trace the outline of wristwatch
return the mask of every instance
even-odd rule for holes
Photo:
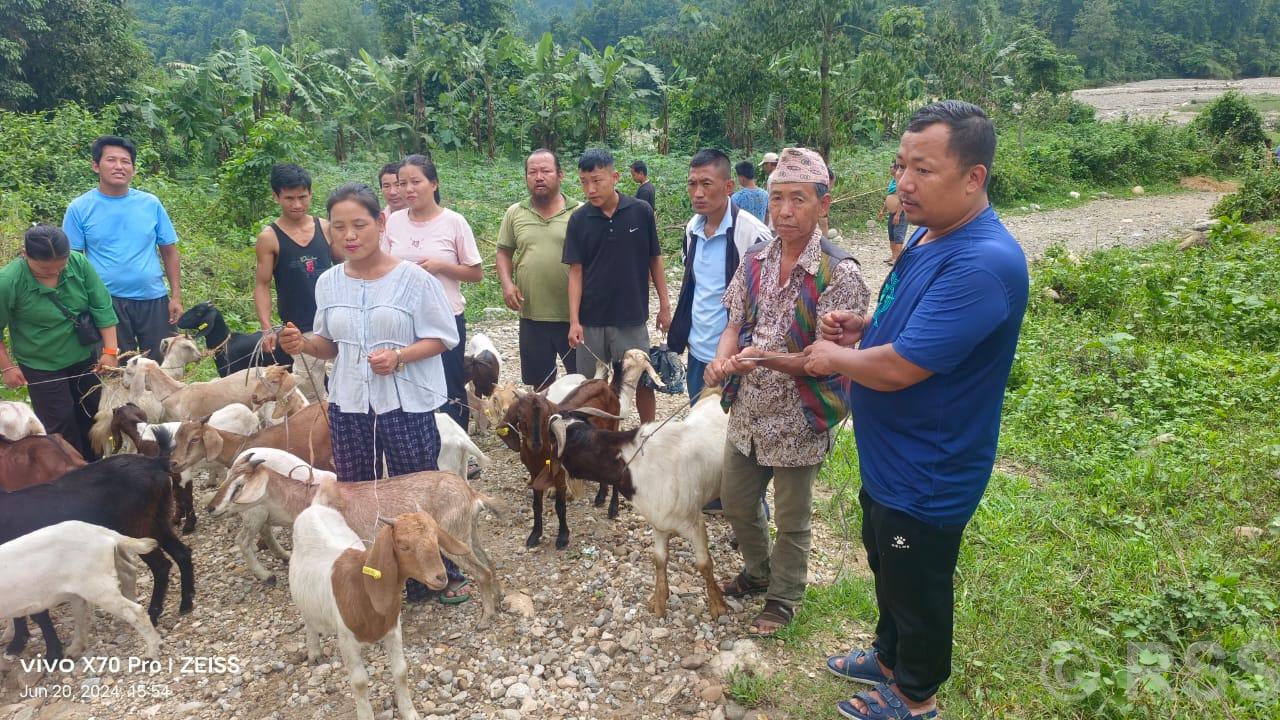
[[[394,351],[397,358],[397,363],[395,367],[396,371],[402,370],[406,364],[402,356],[402,349],[398,348]]]

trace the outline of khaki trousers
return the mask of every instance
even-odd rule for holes
[[[794,608],[803,597],[807,576],[807,563],[811,540],[812,491],[821,463],[798,467],[775,467],[759,465],[753,452],[750,457],[743,455],[731,441],[726,440],[721,492],[723,511],[737,538],[744,562],[744,574],[753,583],[770,583],[766,598]],[[777,527],[777,541],[771,542],[760,496],[768,485],[770,477],[774,477],[774,499],[773,518]]]

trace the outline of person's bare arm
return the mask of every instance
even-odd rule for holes
[[[480,282],[483,278],[483,264],[463,265],[446,261],[436,260],[429,258],[422,260],[419,264],[423,269],[437,276],[446,277],[462,282]]]
[[[819,341],[805,349],[806,367],[809,375],[822,376],[839,373],[870,389],[885,392],[893,392],[910,387],[931,377],[934,373],[907,360],[897,353],[891,344],[878,345],[864,350],[841,347],[829,341]]]
[[[570,327],[568,339],[570,346],[575,348],[583,342],[583,329],[580,322],[580,307],[583,284],[583,272],[581,264],[569,264],[568,293]]]
[[[801,355],[795,355],[761,350],[755,347],[744,348],[735,358],[746,367],[761,367],[794,376],[808,377],[810,373],[806,370],[806,358]],[[762,360],[754,358],[767,358]]]
[[[181,284],[180,256],[176,244],[159,245],[159,251],[170,288],[169,298],[169,323],[174,325],[183,313]]]
[[[522,309],[523,301],[523,295],[514,281],[513,274],[514,268],[513,253],[510,249],[498,247],[496,254],[496,269],[502,288],[505,304],[511,309],[518,312]]]
[[[12,389],[26,385],[27,381],[22,371],[13,360],[10,356],[4,343],[0,339],[0,371],[3,377],[3,384],[7,387]],[[2,332],[0,332],[0,337],[2,337]]]
[[[276,263],[279,249],[278,241],[272,232],[265,230],[258,235],[255,245],[255,282],[253,296],[255,311],[260,328],[265,331],[272,327],[273,309],[271,295],[274,268]]]
[[[671,314],[662,255],[650,257],[650,274],[659,302],[659,310],[656,322],[658,329],[665,332],[669,329],[671,321]]]
[[[338,345],[333,341],[315,334],[304,334],[292,323],[286,323],[279,336],[280,346],[286,352],[295,357],[303,353],[322,360],[330,360],[336,358],[338,351]]]

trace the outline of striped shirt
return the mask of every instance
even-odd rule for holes
[[[437,338],[448,348],[456,347],[459,338],[453,312],[440,282],[423,269],[409,262],[402,262],[387,274],[375,280],[363,280],[347,276],[344,263],[329,269],[317,281],[314,333],[338,344],[338,353],[329,383],[330,402],[349,413],[365,413],[371,409],[379,414],[398,409],[408,412],[430,412],[443,405],[448,394],[441,358],[436,356],[413,362],[389,375],[376,375],[368,362],[368,354],[374,350],[404,348],[421,339]]]

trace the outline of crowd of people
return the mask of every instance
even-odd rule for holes
[[[524,384],[543,389],[564,369],[591,377],[633,349],[650,350],[650,323],[687,359],[690,402],[717,388],[729,420],[720,503],[740,546],[742,568],[721,589],[728,596],[764,595],[750,631],[770,635],[792,622],[807,583],[814,483],[841,424],[851,417],[861,472],[862,538],[873,574],[878,612],[875,642],[826,661],[829,672],[873,686],[837,706],[840,715],[862,719],[935,717],[937,690],[950,674],[954,574],[964,529],[976,510],[993,467],[1003,396],[1028,295],[1025,255],[990,206],[986,192],[997,140],[988,115],[971,104],[947,100],[924,107],[910,120],[892,165],[885,205],[893,260],[874,306],[858,262],[826,237],[834,173],[814,150],[793,147],[736,165],[720,150],[700,150],[689,161],[687,190],[694,212],[684,229],[682,283],[672,309],[654,212],[656,194],[643,161],[629,165],[637,195],[618,192],[620,174],[609,151],[590,148],[575,163],[583,203],[564,193],[561,157],[547,149],[534,150],[523,162],[528,195],[508,207],[497,231],[496,268],[505,303],[519,314],[519,373]],[[467,219],[443,205],[438,170],[428,157],[413,154],[380,170],[381,201],[367,184],[345,183],[328,196],[325,219],[311,216],[311,177],[295,164],[275,167],[270,188],[281,215],[257,236],[254,300],[266,350],[335,361],[329,385],[334,461],[341,481],[372,480],[385,464],[392,475],[434,469],[440,442],[435,410],[468,425],[461,358],[467,331],[461,285],[482,280],[483,262]],[[109,135],[94,142],[91,160],[100,185],[70,203],[61,229],[43,224],[27,231],[21,256],[0,270],[0,331],[10,330],[0,356],[6,386],[26,386],[40,420],[91,458],[86,430],[95,410],[95,370],[113,367],[120,350],[157,350],[182,310],[177,234],[156,196],[130,187],[137,155],[130,141]],[[655,420],[654,391],[641,386],[635,400],[642,422]],[[466,580],[453,566],[443,602],[466,600]],[[773,514],[763,500],[772,482]]]

